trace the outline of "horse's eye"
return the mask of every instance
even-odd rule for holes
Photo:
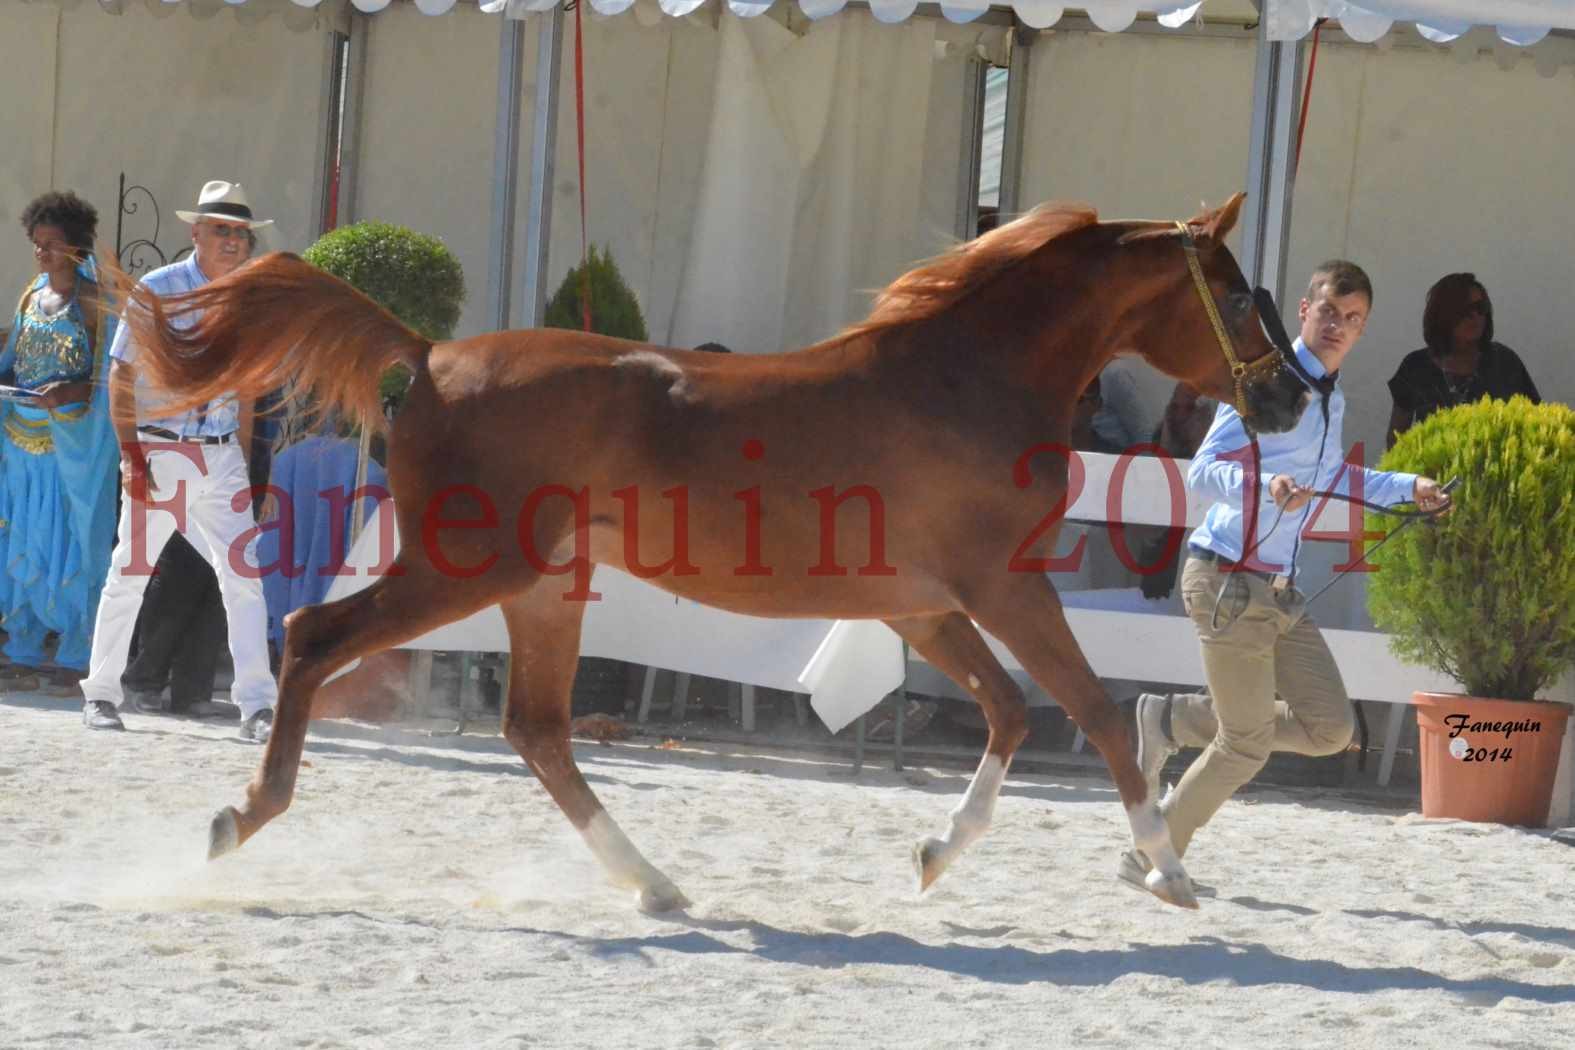
[[[1249,314],[1253,306],[1253,297],[1247,292],[1238,292],[1230,295],[1227,301],[1227,305],[1231,313],[1237,317],[1244,317]]]

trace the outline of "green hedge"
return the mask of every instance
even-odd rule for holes
[[[1534,405],[1521,396],[1507,402],[1488,400],[1439,412],[1403,434],[1381,462],[1383,469],[1412,471],[1443,480],[1459,475],[1454,508],[1433,526],[1416,524],[1370,558],[1377,571],[1369,578],[1369,607],[1376,626],[1392,635],[1395,654],[1456,677],[1474,697],[1530,700],[1575,662],[1575,411],[1561,404]],[[1388,532],[1395,521],[1368,515],[1367,529]]]
[[[466,296],[462,269],[456,257],[439,239],[394,224],[368,221],[341,227],[324,235],[303,254],[307,261],[351,284],[428,339],[439,341],[451,338]]]
[[[352,285],[422,335],[435,342],[450,339],[466,298],[462,267],[451,251],[438,239],[392,223],[365,221],[337,228],[322,237],[302,254],[306,261]],[[384,398],[399,400],[407,385],[406,370],[399,365],[382,375],[379,388]]]

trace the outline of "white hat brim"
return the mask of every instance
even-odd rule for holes
[[[269,226],[275,222],[271,219],[253,220],[247,220],[215,213],[202,213],[178,209],[174,212],[181,220],[189,224],[194,224],[202,220],[210,220],[235,225],[245,224],[251,229],[257,229]]]

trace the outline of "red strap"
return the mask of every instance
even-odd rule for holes
[[[576,34],[575,49],[575,71],[579,197],[582,240],[581,291],[583,331],[592,332],[591,285],[590,287],[586,206],[585,123],[583,38],[581,11],[584,0],[578,0],[574,5]]]
[[[1319,19],[1315,24],[1305,85],[1302,94],[1301,105],[1302,111],[1300,117],[1291,175],[1294,180],[1298,169],[1309,109],[1321,29],[1324,19]]]

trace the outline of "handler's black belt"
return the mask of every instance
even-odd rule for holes
[[[221,435],[185,437],[164,428],[150,425],[137,426],[138,433],[146,434],[168,440],[205,445],[220,445],[232,443],[237,439],[234,431]]]
[[[1241,563],[1226,558],[1207,548],[1189,543],[1188,548],[1190,556],[1205,562],[1216,564],[1224,571],[1240,572],[1256,577],[1270,584],[1272,588],[1278,591],[1290,586],[1291,580],[1290,576],[1242,567]]]

